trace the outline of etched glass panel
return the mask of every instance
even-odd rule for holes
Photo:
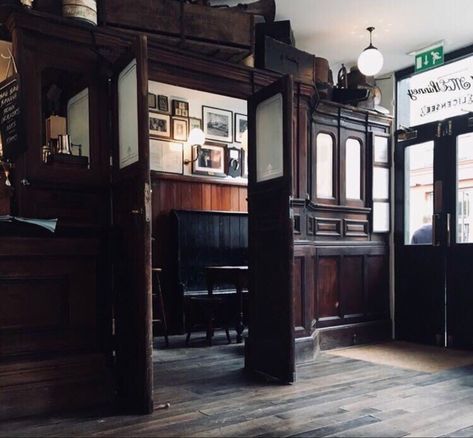
[[[138,106],[137,81],[136,60],[133,60],[120,74],[118,80],[118,106],[119,140],[119,165],[120,169],[137,162],[139,158],[138,139]]]
[[[346,142],[346,161],[345,165],[346,169],[346,184],[345,191],[347,199],[354,199],[358,200],[361,199],[361,144],[359,140],[349,138]]]
[[[256,145],[257,167],[256,182],[271,180],[283,176],[284,172],[283,165],[283,150],[284,146],[283,137],[283,95],[280,93],[264,101],[259,104],[256,110]]]
[[[334,198],[333,187],[333,171],[334,167],[333,156],[333,138],[331,135],[324,133],[319,133],[316,138],[316,170],[317,198]]]

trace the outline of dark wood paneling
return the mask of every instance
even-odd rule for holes
[[[65,328],[69,318],[67,310],[69,306],[69,298],[67,294],[67,285],[64,278],[60,277],[52,278],[0,278],[0,300],[3,304],[0,308],[0,330],[27,330],[56,329]]]
[[[340,296],[339,294],[340,270],[339,258],[335,257],[319,257],[316,271],[317,281],[317,315],[318,319],[337,318],[340,316]]]
[[[304,310],[303,301],[305,297],[305,261],[303,257],[297,257],[297,255],[294,259],[293,293],[294,322],[296,331],[300,326],[302,329],[304,322]]]
[[[98,289],[102,275],[96,271],[105,255],[97,239],[33,238],[4,238],[0,238],[0,418],[51,411],[103,401],[110,372],[104,367],[108,356],[105,346],[112,327],[100,320],[106,313],[107,297],[106,288]],[[25,405],[25,396],[28,391],[34,402]],[[67,387],[68,393],[62,392]]]
[[[341,285],[342,307],[343,317],[347,318],[355,316],[362,316],[364,312],[364,297],[363,288],[364,284],[363,279],[363,256],[344,256],[342,261],[341,278]]]
[[[389,276],[388,257],[384,255],[373,255],[366,258],[367,267],[366,294],[367,312],[371,315],[389,315]]]
[[[364,220],[344,219],[343,224],[344,222],[344,235],[347,237],[362,237],[367,238],[368,236],[369,220]]]
[[[323,236],[342,237],[342,220],[337,218],[323,218],[315,217],[317,218],[310,218],[315,221],[315,235],[319,236]]]

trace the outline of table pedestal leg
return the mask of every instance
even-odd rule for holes
[[[241,343],[242,341],[242,333],[244,329],[243,318],[243,310],[242,291],[242,287],[238,284],[236,289],[237,293],[237,305],[238,311],[236,325],[237,338],[236,339],[237,343]]]

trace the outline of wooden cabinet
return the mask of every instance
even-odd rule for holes
[[[25,99],[24,114],[27,151],[19,159],[15,167],[15,197],[13,207],[13,214],[30,217],[58,218],[60,226],[98,227],[107,225],[107,190],[110,161],[109,155],[110,133],[108,125],[109,115],[109,91],[104,59],[94,48],[90,33],[77,31],[73,26],[65,26],[61,21],[48,23],[19,13],[8,22],[14,43],[13,48],[21,78],[23,95]],[[66,144],[62,149],[58,141],[58,134],[68,134],[72,145],[72,154],[60,152],[68,149]],[[79,40],[89,34],[90,43]],[[90,210],[90,205],[94,205],[94,211]]]
[[[345,345],[382,336],[389,336],[389,253],[388,228],[382,226],[384,218],[380,218],[377,204],[390,205],[390,131],[391,119],[371,112],[323,101],[318,105],[309,122],[310,139],[307,169],[307,199],[298,198],[293,200],[295,249],[294,270],[294,308],[296,331],[300,345],[308,344],[328,346]],[[307,355],[307,345],[298,349]]]

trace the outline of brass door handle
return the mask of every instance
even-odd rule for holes
[[[449,213],[447,213],[446,222],[447,240],[447,246],[450,247],[451,245],[451,214]]]

